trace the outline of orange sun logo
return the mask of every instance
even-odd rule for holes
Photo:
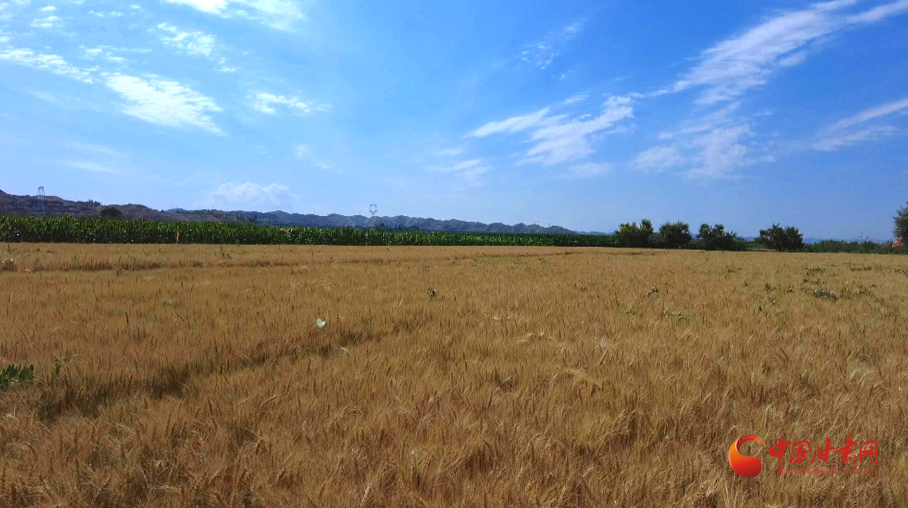
[[[753,435],[745,435],[732,443],[728,453],[729,462],[733,470],[742,477],[752,478],[758,475],[762,469],[762,461],[756,457],[743,455],[740,451],[741,445],[750,441],[754,441],[761,445],[765,448],[766,446],[762,439]]]

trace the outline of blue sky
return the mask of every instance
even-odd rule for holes
[[[908,0],[807,2],[601,2],[505,0],[491,2],[232,0],[101,1],[97,0],[0,0],[0,190],[31,195],[42,184],[51,195],[113,203],[142,203],[157,208],[281,209],[303,213],[367,214],[370,202],[379,204],[379,213],[495,222],[556,224],[579,230],[611,231],[621,222],[647,217],[655,221],[720,222],[746,236],[775,222],[796,225],[809,237],[890,239],[893,213],[908,200]]]

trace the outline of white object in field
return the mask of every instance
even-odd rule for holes
[[[316,322],[317,328],[321,329],[322,327],[323,329],[326,324],[326,322],[319,318],[317,318]]]

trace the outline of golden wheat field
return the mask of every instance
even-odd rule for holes
[[[678,252],[614,249],[394,247],[87,246],[22,244],[0,246],[0,257],[15,259],[16,269],[0,272],[0,364],[35,364],[38,379],[0,391],[0,506],[151,507],[271,507],[498,506],[521,507],[640,506],[907,506],[908,495],[908,257],[870,255]],[[763,459],[763,472],[753,479],[738,476],[728,465],[728,446],[745,434],[755,434],[773,447],[779,439],[844,446],[846,438],[879,443],[876,475],[782,475],[767,452],[753,443],[741,450]],[[829,464],[839,468],[839,455],[830,454]]]

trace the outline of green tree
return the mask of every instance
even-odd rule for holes
[[[123,215],[122,211],[116,207],[112,206],[105,206],[100,212],[100,216],[104,217],[115,218],[121,218]]]
[[[687,245],[691,242],[692,238],[688,224],[683,222],[678,221],[673,223],[667,222],[660,226],[659,233],[662,246],[669,248],[679,248]]]
[[[616,233],[620,245],[626,247],[647,247],[651,245],[651,238],[654,234],[654,230],[651,222],[647,219],[643,219],[638,227],[637,222],[629,223],[622,223]]]
[[[716,224],[712,227],[708,224],[703,223],[700,227],[697,237],[702,248],[706,250],[739,250],[739,244],[737,240],[737,233],[733,231],[726,232],[723,224]]]
[[[908,203],[907,205],[898,210],[897,214],[894,218],[895,225],[894,232],[896,239],[901,238],[908,237]]]
[[[788,226],[782,229],[778,224],[774,224],[770,229],[760,231],[759,241],[769,248],[779,251],[795,251],[803,249],[803,236],[796,227]]]

